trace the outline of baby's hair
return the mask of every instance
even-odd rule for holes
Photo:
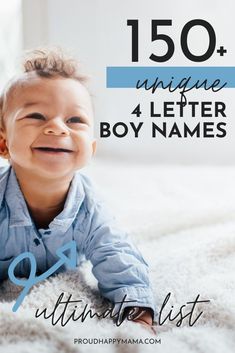
[[[81,74],[81,69],[78,61],[66,54],[65,52],[58,48],[53,49],[38,49],[26,52],[23,63],[23,73],[35,72],[39,76],[49,78],[57,77],[59,76],[67,78],[71,78],[77,80],[82,83],[84,83],[87,81],[87,77]]]

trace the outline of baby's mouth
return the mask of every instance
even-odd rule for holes
[[[58,153],[62,152],[71,153],[74,151],[68,149],[60,148],[44,147],[35,147],[34,149],[44,152],[49,152]]]

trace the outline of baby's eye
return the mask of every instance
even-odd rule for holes
[[[45,118],[42,114],[38,113],[33,113],[28,115],[27,114],[27,118],[37,119],[38,120],[44,120]]]
[[[83,120],[79,117],[75,117],[77,116],[73,117],[72,117],[67,120],[68,123],[83,123]]]

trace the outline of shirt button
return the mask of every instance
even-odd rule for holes
[[[51,231],[49,230],[47,231],[45,231],[44,234],[47,235],[51,234]]]
[[[37,237],[36,239],[35,237],[34,242],[36,246],[40,245],[40,241]]]

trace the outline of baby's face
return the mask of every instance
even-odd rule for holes
[[[66,78],[41,78],[32,74],[29,78],[13,91],[7,103],[6,112],[4,116],[5,129],[3,133],[9,152],[12,165],[19,169],[31,171],[41,176],[52,178],[63,176],[73,175],[74,171],[80,169],[88,163],[95,150],[95,141],[93,138],[93,112],[92,105],[89,94],[84,86],[75,80]]]

